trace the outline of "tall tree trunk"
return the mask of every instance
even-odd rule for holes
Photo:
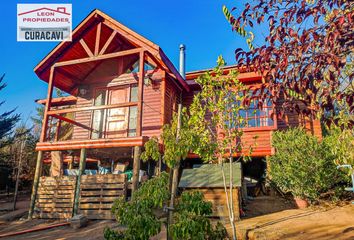
[[[173,169],[172,173],[173,175],[172,179],[171,194],[170,204],[169,221],[168,221],[170,225],[173,221],[173,215],[174,203],[178,185],[178,180],[180,161],[181,161],[180,157],[178,157],[177,162]],[[178,120],[177,125],[176,142],[178,142],[179,138],[179,134],[181,126],[182,106],[180,103],[178,106]]]
[[[18,164],[16,178],[15,190],[14,194],[13,211],[17,210],[16,209],[16,207],[18,192],[19,180],[22,168],[22,157],[25,144],[26,141],[24,139],[21,143],[20,147],[20,151]]]

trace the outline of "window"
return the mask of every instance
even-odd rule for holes
[[[138,60],[125,72],[128,73],[135,73],[139,72],[139,60]],[[157,67],[155,66],[154,65],[150,63],[145,61],[144,67],[144,71],[154,70]]]
[[[103,119],[104,119],[105,110],[101,109],[103,110],[94,110],[93,112],[93,116],[92,127],[93,131],[91,133],[91,139],[97,139],[102,137],[103,123],[104,123]],[[98,106],[105,105],[106,94],[106,90],[102,89],[100,89],[95,92],[94,102],[94,106]]]
[[[137,117],[137,106],[133,106],[129,107],[129,112],[128,133],[128,137],[136,136]],[[138,100],[138,87],[135,85],[134,85],[130,87],[130,102],[137,102]]]
[[[264,127],[273,126],[274,122],[272,116],[273,109],[272,102],[269,100],[263,103],[262,109],[261,111],[258,107],[258,100],[253,100],[255,101],[252,101],[248,109],[243,110],[242,109],[240,114],[245,120],[245,126],[243,127],[250,127],[248,128],[257,127]]]
[[[243,118],[245,120],[240,127],[245,128],[266,127],[274,126],[273,115],[272,117],[273,109],[273,105],[270,99],[266,99],[268,100],[262,103],[262,109],[260,110],[258,106],[260,101],[256,100],[252,100],[248,108],[247,109],[243,109],[238,112],[239,116]],[[242,103],[239,101],[234,100],[238,106]],[[243,93],[238,93],[241,94]]]

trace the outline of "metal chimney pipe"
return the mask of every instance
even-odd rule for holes
[[[180,44],[180,51],[179,66],[179,70],[180,74],[183,78],[184,80],[185,78],[185,50],[186,48],[184,44]]]

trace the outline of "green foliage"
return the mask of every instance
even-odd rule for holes
[[[15,109],[2,113],[0,113],[0,149],[12,143],[13,139],[12,136],[13,130],[16,124],[20,119],[20,115],[19,114],[15,114]],[[6,83],[3,82],[5,75],[4,73],[0,78],[0,91],[6,87]],[[0,101],[0,106],[2,106],[5,102],[6,101]]]
[[[192,239],[224,239],[226,236],[226,231],[220,222],[214,228],[210,221],[207,217],[212,213],[212,203],[204,201],[202,193],[198,192],[184,192],[181,196],[176,208],[176,212],[174,216],[174,220],[173,224],[169,228],[170,232],[173,239],[183,239],[187,240]]]
[[[104,237],[108,240],[116,240],[120,239],[129,240],[133,239],[142,240],[148,239],[161,231],[162,220],[156,216],[154,210],[162,210],[162,207],[168,202],[169,198],[168,182],[169,176],[164,172],[159,176],[147,181],[133,194],[131,201],[128,202],[121,198],[115,201],[112,211],[116,217],[117,221],[127,229],[124,231],[118,231],[108,228],[104,229]],[[177,205],[173,223],[170,228],[173,239],[223,239],[226,235],[226,231],[222,224],[218,223],[214,226],[212,225],[207,217],[211,214],[212,203],[204,201],[202,193],[198,192],[189,193],[185,191],[182,195]]]
[[[328,135],[323,139],[323,143],[327,148],[332,156],[337,166],[338,165],[350,165],[354,168],[354,129],[342,129],[333,126],[330,130]]]
[[[195,141],[199,144],[195,144],[194,152],[198,154],[204,159],[209,161],[224,157],[228,153],[241,152],[243,146],[241,141],[237,141],[243,134],[242,126],[245,126],[245,118],[239,113],[246,108],[242,103],[247,98],[248,94],[245,87],[237,78],[238,72],[232,71],[225,76],[223,68],[225,63],[222,57],[218,57],[217,67],[214,70],[199,77],[196,81],[201,86],[201,91],[194,97],[193,102],[190,107],[190,124],[195,134]]]
[[[252,43],[254,39],[254,34],[251,32],[247,33],[247,32],[243,26],[237,26],[239,27],[235,27],[235,31],[241,36],[243,37],[247,37],[246,41],[250,50],[253,50],[254,48],[254,47]],[[235,19],[234,17],[225,5],[224,5],[222,9],[224,15],[229,23],[233,26],[234,26]]]
[[[144,144],[144,148],[145,150],[141,155],[141,159],[145,162],[151,159],[152,160],[157,162],[161,158],[161,154],[159,148],[158,138],[156,137],[152,137]]]
[[[179,164],[180,160],[184,160],[188,154],[193,148],[195,141],[195,134],[190,127],[189,122],[189,117],[186,108],[182,108],[181,119],[181,125],[179,131],[177,131],[178,125],[178,117],[177,113],[174,113],[173,118],[171,124],[167,124],[163,126],[163,131],[161,135],[161,138],[163,142],[164,148],[164,161],[168,167],[173,168],[178,164]]]
[[[154,215],[153,210],[157,208],[162,208],[163,205],[169,198],[168,180],[169,178],[167,173],[162,173],[161,175],[145,182],[133,195],[131,201],[128,202],[121,198],[116,200],[112,208],[112,211],[116,217],[117,221],[121,224],[127,227],[127,230],[123,232],[119,232],[109,229],[105,229],[104,235],[106,239],[135,239],[143,240],[148,239],[161,231],[161,221]]]
[[[142,202],[147,205],[148,208],[155,208],[159,207],[161,208],[163,207],[163,203],[168,199],[169,199],[169,174],[165,172],[164,172],[158,177],[156,177],[149,180],[145,182],[140,186],[138,190],[134,192],[132,197],[132,201],[137,201]]]
[[[271,180],[284,192],[291,192],[294,196],[314,201],[319,199],[321,194],[325,193],[334,188],[344,181],[344,175],[336,169],[335,160],[335,155],[331,153],[331,145],[329,140],[325,139],[321,142],[313,135],[307,134],[305,130],[298,128],[294,128],[288,130],[275,132],[272,137],[272,143],[276,150],[276,154],[270,157],[270,170],[268,173]]]

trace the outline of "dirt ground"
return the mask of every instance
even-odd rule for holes
[[[350,204],[342,206],[335,206],[323,208],[309,208],[304,210],[294,209],[293,204],[282,199],[269,197],[259,197],[247,203],[246,212],[247,216],[236,224],[238,235],[238,239],[263,240],[276,240],[285,239],[290,240],[315,239],[323,240],[330,239],[349,240],[354,239],[354,205]],[[28,239],[34,239],[38,240],[53,239],[61,240],[72,239],[83,239],[87,240],[94,239],[103,239],[103,231],[105,227],[116,227],[117,223],[113,221],[108,220],[104,221],[90,221],[87,227],[75,230],[68,226],[64,226],[10,237],[0,238],[1,239],[13,239],[17,240]],[[0,221],[0,235],[11,232],[16,232],[49,225],[66,221],[36,219],[28,221],[23,218],[23,220],[9,221]],[[18,205],[21,208],[28,208],[28,200],[22,198]],[[12,205],[1,200],[0,205],[0,209],[5,209]],[[165,239],[165,231],[152,239]],[[0,215],[3,216],[5,212],[1,212]],[[226,225],[229,231],[230,226]]]
[[[100,239],[104,239],[103,232],[105,227],[112,227],[117,224],[110,220],[103,221],[90,221],[87,227],[75,230],[69,226],[64,226],[25,234],[14,236],[9,237],[1,238],[0,239],[8,239],[17,240],[28,239],[45,240],[49,239],[62,240],[77,240],[83,239],[87,240]],[[35,220],[15,221],[0,225],[0,235],[5,233],[22,231],[23,230],[44,226],[56,223],[64,222],[66,221],[57,221],[38,219],[33,219]]]
[[[276,240],[280,239],[295,240],[302,240],[314,239],[325,240],[329,239],[348,240],[354,240],[354,205],[349,203],[343,206],[311,207],[303,210],[294,208],[293,203],[277,198],[264,196],[256,199],[248,203],[246,212],[247,216],[236,224],[238,235],[238,239],[263,240]]]

